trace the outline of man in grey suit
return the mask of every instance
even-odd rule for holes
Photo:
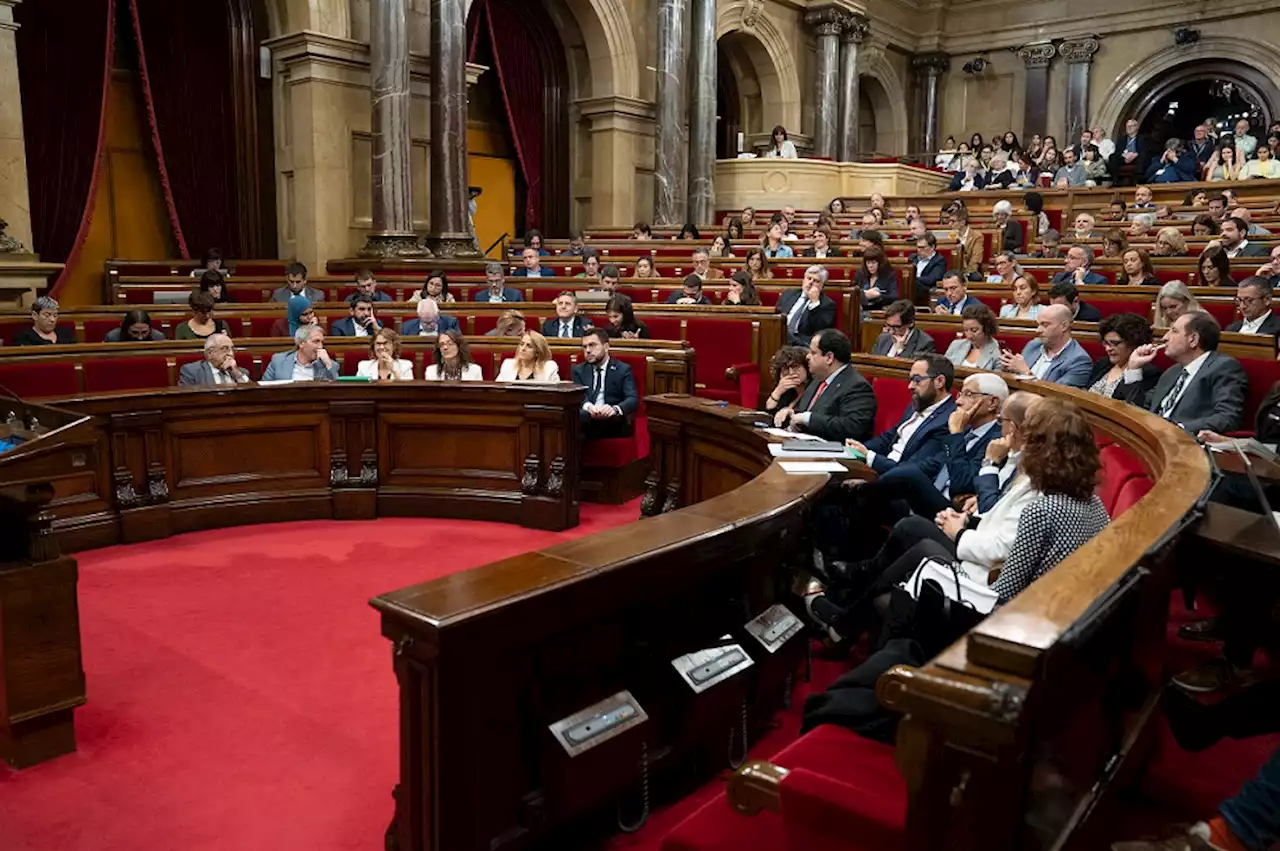
[[[810,341],[808,363],[812,381],[794,407],[782,408],[775,417],[775,426],[812,434],[828,441],[867,440],[872,434],[876,410],[876,398],[870,383],[850,365],[852,346],[850,339],[838,329],[828,328],[815,334]]]
[[[874,355],[915,359],[918,355],[936,352],[936,344],[931,336],[920,331],[915,325],[915,307],[912,301],[905,299],[900,299],[891,303],[885,310],[884,330],[874,342],[872,351]]]
[[[1244,369],[1234,358],[1217,352],[1220,336],[1219,324],[1208,312],[1192,311],[1178,317],[1163,338],[1165,352],[1177,365],[1165,371],[1153,389],[1143,394],[1141,388],[1141,369],[1156,358],[1160,346],[1150,344],[1139,346],[1130,356],[1122,382],[1115,391],[1114,397],[1145,408],[1195,435],[1204,430],[1224,434],[1241,428],[1248,382]]]
[[[263,374],[261,381],[335,381],[339,376],[339,368],[324,348],[324,332],[317,326],[305,325],[299,327],[294,336],[296,350],[275,354]]]
[[[1226,252],[1229,259],[1233,260],[1240,257],[1267,257],[1269,252],[1267,247],[1260,243],[1252,243],[1247,240],[1249,224],[1242,219],[1234,216],[1224,219],[1221,224],[1220,239],[1223,248]]]
[[[288,303],[290,298],[301,295],[314,304],[325,300],[324,293],[309,286],[308,281],[308,272],[306,266],[298,261],[290,264],[286,267],[286,279],[287,285],[278,288],[272,292],[270,301]]]
[[[1020,356],[1005,348],[1001,353],[1001,362],[1005,371],[1021,375],[1029,374],[1040,380],[1083,389],[1087,387],[1092,368],[1092,361],[1082,346],[1073,339],[1071,331],[1072,313],[1069,307],[1059,304],[1043,306],[1037,318],[1038,338],[1029,342]]]
[[[249,383],[251,379],[246,371],[239,366],[235,358],[235,347],[229,335],[221,333],[212,333],[206,339],[204,345],[204,360],[183,365],[179,372],[178,386],[216,386]]]

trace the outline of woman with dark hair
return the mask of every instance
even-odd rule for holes
[[[743,221],[737,217],[732,217],[726,227],[727,238],[731,241],[736,240],[741,240],[745,239]]]
[[[201,265],[192,270],[189,277],[196,278],[201,278],[206,272],[213,271],[225,278],[230,276],[230,271],[223,267],[223,256],[219,248],[210,247],[202,254]]]
[[[1210,245],[1200,255],[1194,286],[1211,286],[1234,287],[1237,283],[1230,277],[1230,261],[1225,250],[1219,245]]]
[[[606,302],[605,311],[609,324],[604,329],[609,338],[644,339],[652,339],[649,329],[635,318],[632,299],[624,294],[615,294]]]
[[[969,141],[969,145],[972,151],[976,154],[982,148],[985,143],[985,141],[981,133],[977,132],[973,132]]]
[[[862,268],[855,273],[854,284],[862,291],[862,311],[881,309],[899,298],[898,277],[883,249],[873,245],[862,252]]]
[[[459,331],[452,329],[439,333],[434,350],[434,362],[426,368],[425,381],[483,381],[483,374],[480,366],[474,363],[465,339]]]
[[[441,270],[432,270],[428,275],[421,290],[413,295],[410,299],[410,303],[416,303],[425,298],[433,298],[438,304],[455,303],[455,297],[449,290],[449,281],[446,273]]]
[[[832,231],[825,227],[820,227],[814,231],[812,238],[813,246],[801,253],[803,257],[823,259],[843,256],[842,252],[831,244]]]
[[[776,352],[771,362],[772,375],[774,387],[765,404],[765,411],[773,412],[793,405],[804,394],[811,377],[808,368],[808,356],[809,350],[801,346],[784,346]]]
[[[724,303],[732,305],[757,306],[761,304],[758,294],[750,275],[742,269],[732,275],[728,282],[728,291]]]
[[[213,333],[228,333],[228,328],[224,320],[213,318],[215,302],[210,294],[202,292],[194,292],[189,295],[188,304],[194,316],[175,327],[175,339],[205,339]]]
[[[371,381],[413,381],[413,364],[411,360],[401,358],[401,338],[397,332],[388,328],[380,328],[370,338],[370,358],[359,362],[357,366],[357,377],[367,378]]]
[[[769,226],[761,241],[760,247],[769,258],[793,258],[794,250],[783,241],[786,233],[786,226],[784,221],[773,221]]]
[[[787,131],[784,126],[778,125],[773,128],[771,135],[771,143],[763,156],[773,158],[797,158],[798,156],[795,146],[789,139]]]
[[[682,227],[675,240],[700,240],[700,235],[698,229],[693,223],[686,222]]]
[[[999,343],[996,339],[998,328],[996,317],[985,304],[976,304],[965,307],[961,314],[962,319],[963,337],[954,340],[947,349],[945,357],[957,366],[964,366],[984,370],[998,370],[1001,366]]]
[[[647,241],[653,238],[650,225],[644,222],[639,222],[634,225],[632,235],[633,240]]]
[[[768,259],[762,248],[754,247],[747,251],[744,262],[743,270],[751,277],[752,281],[771,280],[774,276],[769,267]]]
[[[199,285],[199,291],[209,293],[217,303],[228,303],[233,301],[227,290],[224,275],[218,271],[211,269],[204,272],[200,278]]]
[[[1129,247],[1120,254],[1122,270],[1117,274],[1116,285],[1132,285],[1160,286],[1161,282],[1155,274],[1153,264],[1149,254],[1145,249],[1136,247]]]
[[[123,342],[162,341],[167,339],[162,331],[153,327],[148,313],[141,309],[132,309],[125,314],[119,327],[111,330],[104,336],[104,342],[110,343]]]
[[[1021,153],[1022,148],[1016,134],[1012,130],[1008,130],[1004,134],[1001,141],[1001,147],[1006,153],[1013,154]]]
[[[1051,229],[1050,221],[1044,210],[1044,199],[1040,192],[1025,192],[1023,199],[1024,205],[1036,218],[1037,227],[1036,232],[1037,237]]]
[[[845,211],[844,205],[842,199],[838,198],[834,198],[829,204],[827,210],[828,213],[833,216],[843,214]]]
[[[1118,258],[1128,247],[1128,240],[1124,233],[1118,228],[1111,228],[1103,233],[1102,256],[1109,258]]]
[[[543,237],[540,231],[535,229],[531,229],[526,233],[524,241],[524,247],[535,249],[540,256],[549,256],[550,252],[543,247]]]
[[[1145,318],[1133,313],[1118,313],[1103,318],[1098,327],[1098,332],[1106,353],[1094,362],[1088,385],[1089,392],[1110,398],[1114,398],[1114,391],[1122,382],[1129,358],[1135,349],[1152,341],[1152,333],[1148,322]],[[1160,370],[1152,362],[1143,367],[1141,383],[1143,396],[1154,387],[1160,376]]]
[[[641,255],[636,261],[632,278],[643,279],[659,277],[654,269],[652,257],[647,255]]]
[[[1200,214],[1193,219],[1192,228],[1192,236],[1215,236],[1219,234],[1220,230],[1218,222],[1211,216],[1207,214]]]

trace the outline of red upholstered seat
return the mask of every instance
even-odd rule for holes
[[[0,386],[23,398],[76,395],[81,392],[80,378],[74,364],[69,362],[37,362],[33,363],[13,363],[0,366]]]
[[[1104,318],[1119,313],[1132,313],[1148,319],[1152,311],[1152,300],[1146,297],[1118,298],[1090,298],[1086,296],[1085,301],[1096,308]]]
[[[96,343],[103,342],[108,332],[120,328],[121,322],[117,319],[86,319],[84,323],[84,338],[86,343]]]
[[[343,352],[341,360],[341,374],[345,376],[355,376],[357,372],[359,363],[369,357],[367,351],[362,349],[350,349]]]
[[[250,329],[249,336],[256,338],[265,338],[277,336],[273,331],[278,320],[283,317],[261,316],[255,316],[250,318]],[[285,334],[287,337],[287,319],[285,319]]]
[[[897,425],[905,408],[910,402],[910,388],[906,381],[894,378],[876,377],[872,383],[877,403],[876,417],[873,432],[879,434]]]
[[[171,383],[165,357],[161,356],[147,357],[126,357],[86,358],[83,363],[85,390],[91,393],[168,387]]]
[[[923,327],[917,326],[923,332],[928,334],[934,341],[936,351],[940,354],[945,354],[952,342],[963,335],[957,330],[953,330],[948,326],[938,327],[934,326],[928,327]]]
[[[1224,329],[1238,318],[1234,301],[1220,301],[1212,299],[1204,299],[1199,301],[1202,308],[1213,316]]]
[[[560,379],[567,382],[572,380],[572,356],[566,352],[554,352],[552,358],[558,368]]]
[[[751,354],[752,323],[712,317],[690,317],[687,322],[685,339],[691,344],[697,353],[696,362],[696,383],[703,386],[698,391],[698,395],[719,400],[737,402],[740,397],[739,389],[726,377],[726,369],[735,364],[749,362]]]
[[[497,327],[498,314],[477,314],[474,318],[474,329],[473,333],[476,335],[483,335]]]
[[[998,316],[1003,302],[1006,296],[992,293],[976,292],[972,294],[996,315]],[[945,349],[940,349],[940,351],[945,351]]]
[[[677,317],[670,317],[651,316],[642,318],[642,320],[649,329],[653,340],[679,341],[683,339],[682,328],[683,320]]]
[[[561,291],[576,291],[589,288],[589,282],[585,282],[581,284],[540,285],[527,288],[526,295],[529,300],[535,302],[548,303],[554,301]]]
[[[777,307],[776,306],[782,294],[786,290],[773,289],[758,289],[757,293],[763,306]],[[828,294],[835,298],[834,294],[828,291]]]
[[[1109,515],[1115,517],[1117,513],[1116,509],[1122,489],[1127,482],[1134,479],[1147,477],[1148,473],[1147,469],[1125,449],[1118,444],[1113,444],[1103,448],[1100,453],[1103,468],[1102,478],[1097,487],[1097,493]]]
[[[15,336],[33,325],[29,319],[23,318],[6,321],[0,321],[0,338],[8,343],[12,341]]]
[[[1280,380],[1280,364],[1273,360],[1247,358],[1239,360],[1248,377],[1248,385],[1243,420],[1240,426],[1242,430],[1253,431],[1257,412],[1267,394],[1276,381]]]
[[[1117,496],[1114,507],[1110,513],[1113,519],[1121,515],[1136,503],[1152,489],[1153,485],[1152,481],[1145,475],[1128,479],[1122,486]]]
[[[167,292],[173,291],[173,288],[167,286],[162,288],[158,287],[145,287],[139,288],[131,287],[124,291],[126,304],[150,304],[154,303],[156,291],[162,289]]]

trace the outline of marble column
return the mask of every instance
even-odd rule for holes
[[[658,16],[658,44],[656,94],[656,130],[654,184],[654,225],[679,225],[685,221],[688,212],[686,189],[688,174],[688,164],[686,59],[684,49],[686,24],[690,0],[657,0]]]
[[[1047,112],[1049,73],[1050,64],[1057,51],[1052,42],[1043,42],[1023,46],[1017,49],[1017,55],[1024,63],[1026,80],[1025,87],[1024,118],[1022,128],[1022,137],[1029,141],[1032,136],[1038,134],[1042,136],[1047,133]]]
[[[1090,68],[1093,58],[1100,46],[1097,36],[1088,36],[1075,39],[1065,40],[1058,45],[1057,52],[1068,64],[1068,78],[1066,132],[1061,142],[1064,146],[1076,144],[1082,131],[1090,126],[1088,122],[1088,105]]]
[[[849,13],[837,7],[829,6],[807,12],[805,16],[805,23],[813,29],[817,37],[817,64],[816,73],[817,87],[814,113],[813,152],[815,156],[835,158],[838,153],[836,140],[839,127],[839,111],[840,35]]]
[[[690,63],[689,67],[690,89],[688,189],[688,220],[699,225],[709,225],[715,221],[715,193],[714,182],[716,147],[717,68],[716,40],[716,0],[691,0]]]
[[[0,0],[0,218],[7,223],[6,234],[19,242],[29,251],[33,250],[29,196],[20,90],[16,52],[16,33],[19,25],[14,21],[14,7],[22,0]]]
[[[913,69],[921,78],[924,111],[922,119],[921,138],[921,151],[928,156],[927,163],[931,164],[939,145],[938,133],[939,123],[939,82],[941,75],[949,71],[950,55],[945,53],[929,53],[915,56],[912,61]]]
[[[370,7],[370,77],[372,149],[372,227],[366,244],[359,254],[368,257],[390,257],[422,254],[412,227],[412,194],[410,152],[410,66],[407,12],[408,0],[373,0]]]
[[[431,85],[430,116],[430,227],[428,242],[432,252],[441,257],[478,256],[468,223],[466,51],[465,0],[430,0],[430,77]]]
[[[860,92],[859,87],[858,59],[859,49],[869,30],[869,21],[861,15],[851,15],[845,23],[841,36],[839,92],[839,115],[837,139],[837,158],[843,162],[853,161],[858,149]]]

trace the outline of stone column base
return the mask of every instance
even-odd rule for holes
[[[421,245],[416,234],[409,232],[388,232],[386,233],[370,233],[364,247],[357,252],[359,257],[374,259],[388,259],[402,257],[431,257],[432,253]]]
[[[443,259],[464,258],[477,258],[482,256],[473,238],[467,234],[442,234],[438,235],[430,235],[425,239],[435,256]]]

